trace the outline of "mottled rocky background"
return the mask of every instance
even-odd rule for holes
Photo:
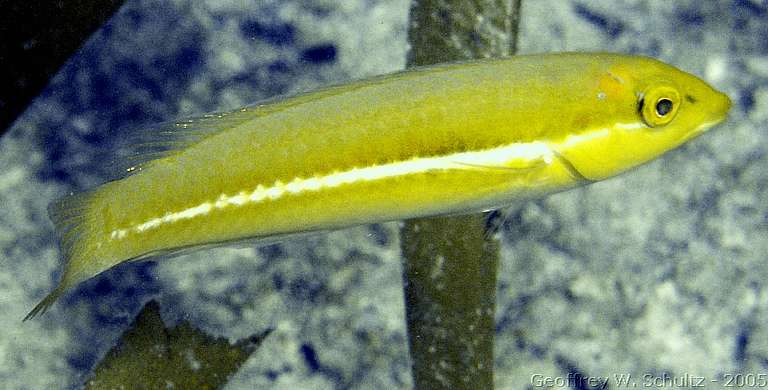
[[[67,64],[0,142],[0,382],[6,388],[35,389],[79,386],[93,365],[113,344],[146,300],[158,298],[167,323],[186,319],[213,334],[235,339],[272,327],[275,331],[232,380],[227,388],[399,388],[411,386],[405,329],[398,236],[396,223],[360,227],[269,246],[209,250],[159,263],[131,264],[117,268],[77,288],[42,318],[22,324],[20,319],[51,288],[59,273],[58,251],[46,212],[47,203],[68,192],[88,188],[106,177],[113,147],[133,131],[184,115],[234,108],[263,98],[401,69],[405,64],[408,0],[224,1],[130,0]],[[768,2],[758,0],[686,1],[644,0],[528,1],[523,4],[521,46],[523,52],[612,51],[652,55],[700,76],[730,95],[736,103],[726,124],[661,159],[625,175],[592,186],[509,208],[502,234],[503,245],[497,309],[496,382],[499,389],[519,389],[531,384],[531,376],[609,376],[609,388],[618,388],[614,375],[631,374],[641,387],[645,374],[667,378],[704,377],[712,387],[725,387],[724,376],[768,372],[768,188],[766,151],[768,108]],[[565,383],[574,389],[590,388],[583,383]]]

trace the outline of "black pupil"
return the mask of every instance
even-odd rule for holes
[[[658,115],[662,117],[666,115],[672,110],[673,104],[669,99],[660,99],[656,104],[656,111]]]

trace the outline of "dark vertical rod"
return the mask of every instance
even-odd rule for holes
[[[500,245],[486,234],[486,222],[483,214],[416,219],[407,221],[401,231],[404,266],[405,305],[414,382],[417,389],[493,389],[493,356],[496,277]],[[508,56],[516,51],[517,28],[521,0],[413,0],[409,28],[410,51],[407,66],[417,66],[461,60]]]

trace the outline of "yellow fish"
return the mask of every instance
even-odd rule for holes
[[[158,130],[148,143],[168,149],[150,152],[123,177],[84,193],[65,198],[51,205],[51,218],[59,233],[66,264],[60,284],[27,315],[27,320],[46,310],[65,290],[122,262],[248,239],[271,240],[293,234],[430,215],[466,213],[503,207],[516,200],[544,195],[607,178],[652,159],[698,135],[724,119],[731,105],[729,98],[696,77],[651,58],[605,53],[560,53],[448,64],[411,70],[350,83],[242,109],[185,120]]]

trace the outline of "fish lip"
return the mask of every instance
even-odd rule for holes
[[[711,127],[721,122],[727,118],[729,112],[733,105],[732,101],[729,96],[721,92],[717,92],[717,101],[714,105],[714,109],[712,111],[710,115],[711,121],[710,119]]]
[[[719,93],[721,102],[720,106],[721,108],[720,112],[721,112],[725,115],[731,109],[733,105],[732,101],[729,96],[724,93]]]
[[[725,121],[732,106],[732,102],[729,96],[723,93],[717,92],[717,103],[714,104],[714,108],[709,115],[709,120],[703,122],[698,126],[687,133],[683,138],[683,142],[687,141],[700,135],[707,131],[709,129]]]

